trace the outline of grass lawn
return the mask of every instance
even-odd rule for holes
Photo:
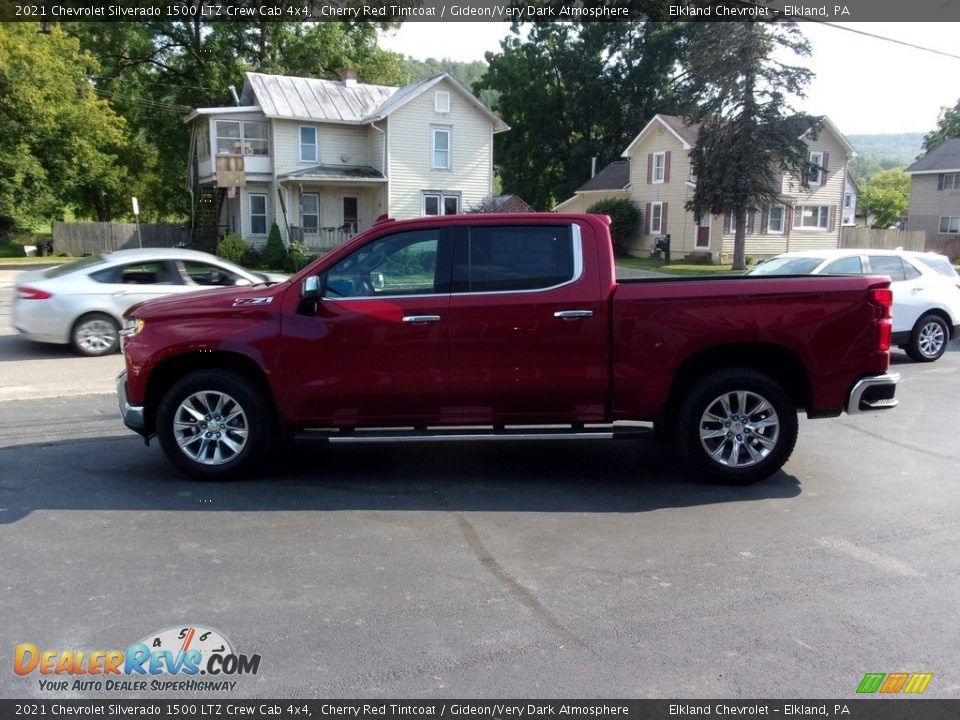
[[[617,267],[633,269],[652,270],[674,275],[689,276],[718,275],[737,275],[742,273],[738,271],[733,271],[731,265],[708,265],[675,263],[667,264],[660,259],[650,258],[629,258],[616,258]]]

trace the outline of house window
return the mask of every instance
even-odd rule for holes
[[[651,203],[650,222],[650,234],[660,234],[662,231],[662,209],[663,202],[655,202]]]
[[[267,124],[263,122],[245,121],[216,121],[217,154],[250,155],[268,156],[269,152],[267,136]]]
[[[451,130],[442,128],[432,128],[432,169],[451,169]]]
[[[319,233],[320,223],[319,200],[319,195],[310,193],[312,194],[303,194],[301,202],[301,220],[304,233],[314,235]]]
[[[267,235],[267,194],[249,193],[250,234],[255,235]]]
[[[776,204],[769,207],[768,228],[768,233],[773,234],[783,234],[785,225],[785,206],[782,204]]]
[[[300,162],[318,163],[317,131],[316,127],[306,126],[300,126],[299,131],[300,153]]]
[[[939,190],[951,190],[955,189],[960,190],[960,174],[944,174],[939,185]]]
[[[960,233],[960,216],[941,216],[939,219],[939,234],[956,234]]]
[[[823,164],[823,152],[819,151],[810,151],[809,161],[810,165],[808,181],[810,185],[821,185],[823,181],[823,172],[822,168]]]
[[[794,227],[798,228],[828,230],[830,222],[830,212],[831,208],[827,206],[803,205],[797,205],[794,215]]]
[[[852,197],[851,193],[845,193],[844,196],[844,208],[850,209],[849,208],[851,207]]]
[[[663,183],[665,179],[666,156],[665,152],[653,153],[653,158],[652,179],[653,183]]]
[[[435,112],[440,113],[450,113],[450,93],[445,91],[437,91],[435,94]]]
[[[460,195],[456,194],[434,193],[423,193],[423,201],[422,214],[426,216],[449,215],[458,213],[460,205]]]

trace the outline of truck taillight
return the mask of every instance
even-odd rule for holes
[[[25,286],[17,287],[16,291],[19,298],[29,300],[42,300],[52,297],[52,293],[42,290]]]
[[[870,303],[880,308],[881,314],[878,326],[878,350],[881,352],[887,352],[890,350],[892,338],[892,319],[891,310],[893,299],[893,292],[888,288],[874,288],[869,291]]]

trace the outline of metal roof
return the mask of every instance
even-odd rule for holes
[[[342,180],[386,181],[386,177],[381,172],[370,166],[332,165],[317,165],[311,167],[279,175],[278,179],[285,180],[317,181]]]

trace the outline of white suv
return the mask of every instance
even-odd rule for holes
[[[960,329],[960,278],[947,257],[940,254],[895,250],[850,249],[791,252],[777,256],[757,266],[749,275],[826,275],[865,274],[891,277],[893,293],[893,342],[905,350],[912,359],[919,362],[935,362],[945,351],[948,343]]]

